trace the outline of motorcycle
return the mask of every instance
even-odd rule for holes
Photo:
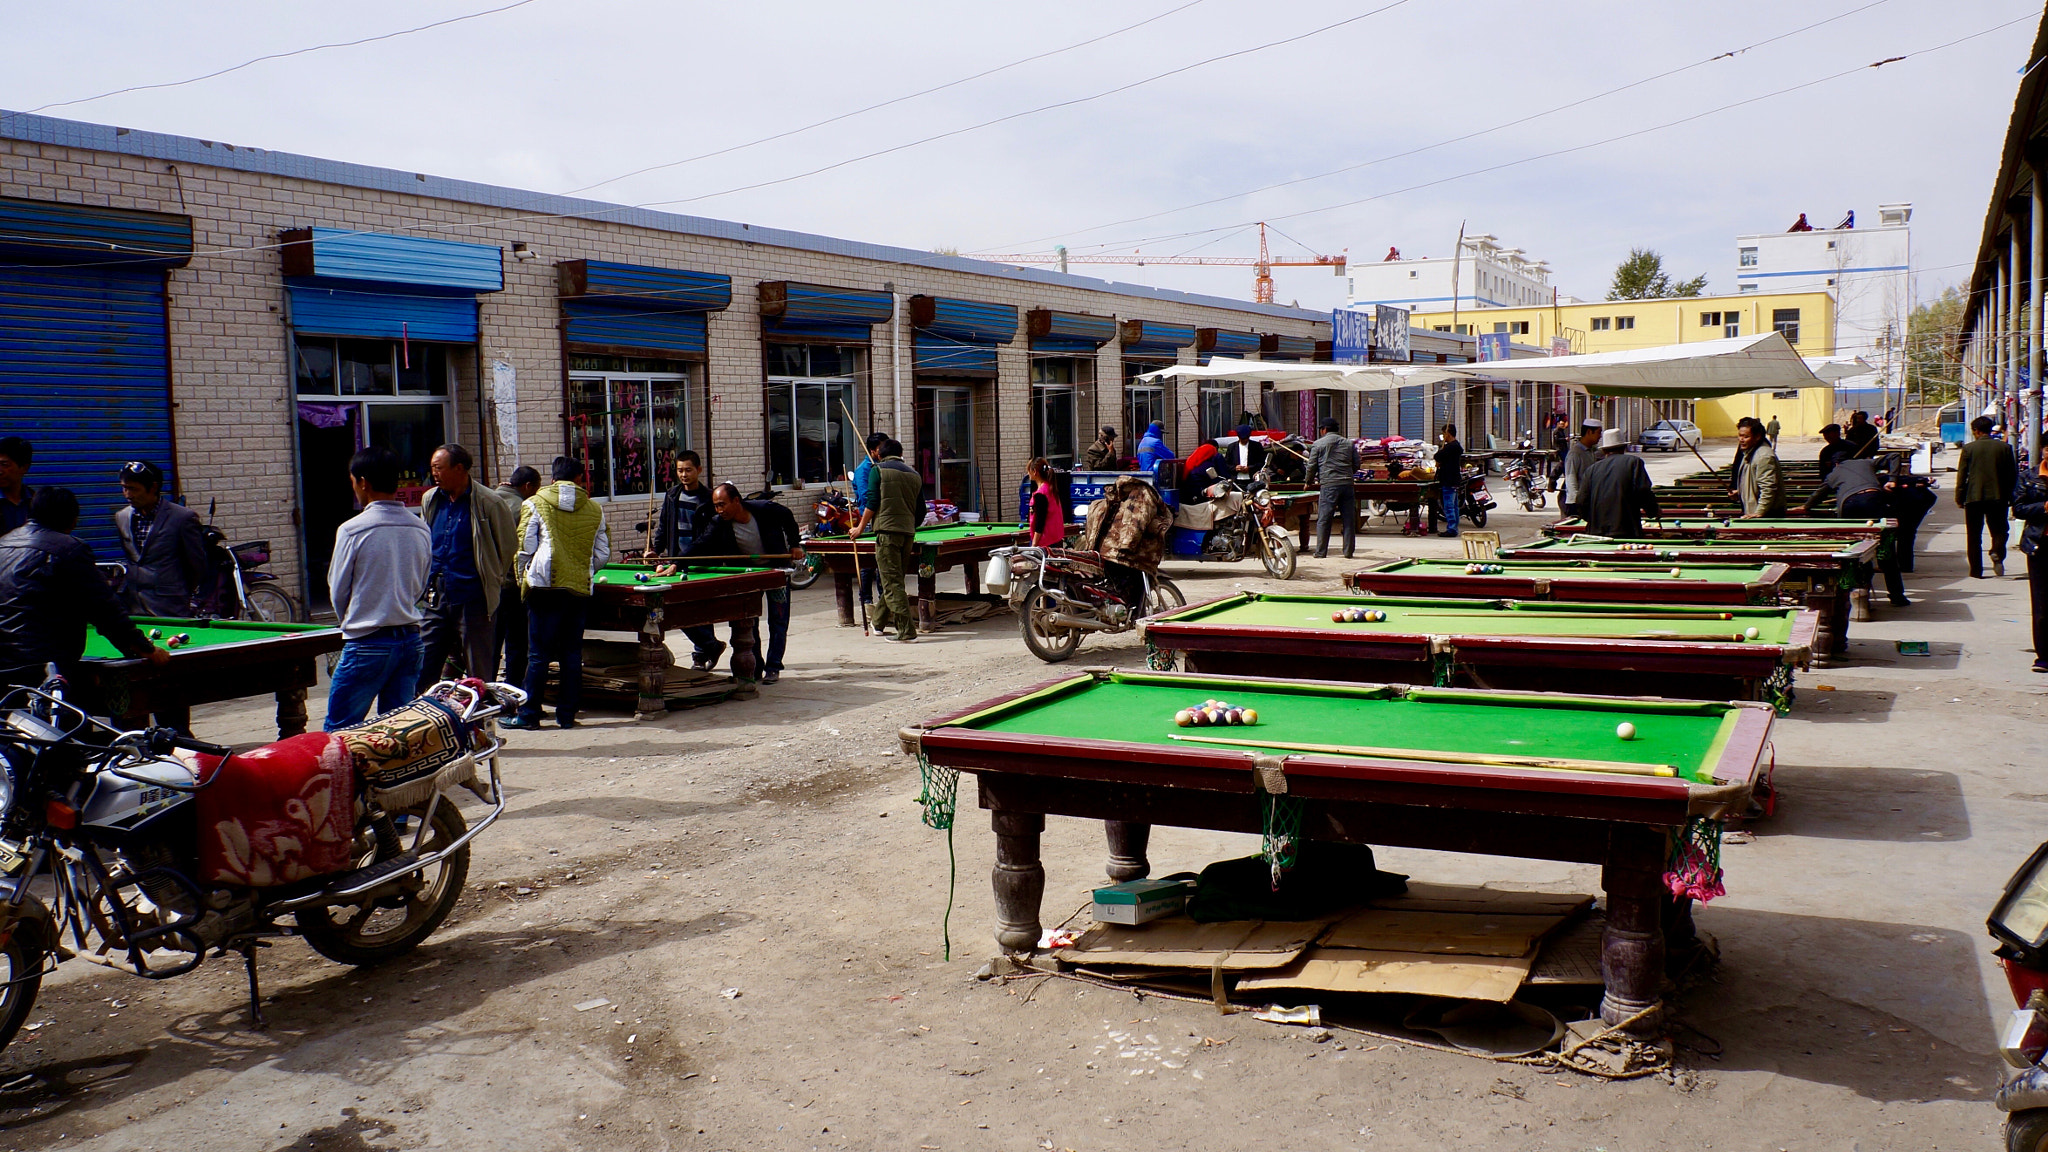
[[[1472,469],[1464,472],[1462,485],[1458,489],[1459,515],[1462,523],[1468,523],[1475,528],[1483,529],[1487,523],[1488,513],[1497,506],[1487,488],[1483,471]],[[1441,509],[1432,505],[1430,512],[1430,519],[1432,531],[1438,521]]]
[[[1519,444],[1524,454],[1514,458],[1508,463],[1505,473],[1510,489],[1511,497],[1525,511],[1535,511],[1545,507],[1547,500],[1546,494],[1538,482],[1529,456],[1530,444],[1526,439]]]
[[[844,538],[851,529],[853,508],[851,500],[845,495],[829,490],[814,506],[814,521],[800,529],[800,537],[806,543],[819,538]],[[815,583],[824,570],[823,560],[807,554],[805,561],[790,571],[789,584],[792,589],[805,589]]]
[[[1176,507],[1175,524],[1168,537],[1167,558],[1229,563],[1257,555],[1272,578],[1283,580],[1293,577],[1297,560],[1295,539],[1279,521],[1270,492],[1255,481],[1248,484],[1226,478],[1218,486],[1224,490],[1205,505]]]
[[[1005,596],[1018,617],[1025,646],[1040,660],[1053,664],[1070,658],[1088,632],[1117,633],[1132,630],[1140,618],[1185,605],[1185,598],[1175,584],[1164,576],[1144,575],[1144,612],[1134,614],[1112,585],[1098,553],[1031,546],[1013,546],[992,551],[983,584],[993,594]]]
[[[369,966],[409,952],[434,932],[453,909],[468,874],[470,842],[505,812],[494,718],[526,698],[511,685],[442,681],[427,692],[463,744],[441,744],[444,756],[419,776],[387,777],[379,766],[355,772],[352,815],[333,813],[319,775],[295,798],[277,801],[277,822],[216,825],[223,853],[250,885],[210,880],[199,818],[209,786],[223,777],[237,753],[160,728],[118,731],[66,702],[63,681],[53,666],[40,688],[17,688],[0,698],[0,966],[0,1049],[12,1040],[29,1016],[42,979],[60,963],[75,958],[153,980],[185,975],[209,958],[240,952],[246,970],[252,1024],[264,1027],[255,953],[272,937],[298,935],[324,957],[348,965]],[[344,867],[275,884],[264,882],[303,870],[316,851],[276,830],[322,824],[352,829],[352,838],[323,851]],[[467,824],[452,793],[459,787],[474,792],[493,806],[475,825]],[[286,747],[304,735],[261,750],[279,761],[306,750]],[[224,792],[218,803],[231,804],[244,792]]]
[[[211,596],[219,618],[276,623],[305,622],[308,617],[297,599],[278,585],[278,576],[260,569],[270,561],[270,541],[261,540],[230,544],[227,536],[212,524],[218,501],[210,500],[203,538],[217,574],[217,585]]]
[[[2009,1152],[2048,1152],[2048,843],[2038,847],[2009,881],[1987,921],[1987,930],[1998,943],[1994,950],[2017,1006],[1999,1033],[1999,1053],[2018,1073],[2001,1085],[1995,1096],[1996,1107],[2007,1113],[2004,1143]]]

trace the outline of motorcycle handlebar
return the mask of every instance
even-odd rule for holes
[[[147,731],[145,744],[152,753],[161,754],[174,749],[181,749],[225,759],[233,753],[230,747],[198,740],[168,728],[152,728]]]

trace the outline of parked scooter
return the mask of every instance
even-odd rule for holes
[[[217,618],[278,623],[303,622],[308,618],[298,599],[280,587],[274,574],[260,569],[270,561],[270,546],[267,539],[230,544],[226,536],[213,523],[218,501],[210,499],[206,524],[202,531],[207,550],[214,563],[217,581],[210,598]]]
[[[2048,844],[2040,845],[2008,882],[1986,925],[1998,945],[1993,954],[2002,966],[2017,1007],[2000,1033],[1998,1050],[2005,1061],[2020,1072],[2000,1086],[1994,1101],[2006,1113],[2005,1142],[2008,1152],[2048,1152]]]
[[[1459,515],[1462,523],[1469,523],[1472,527],[1483,529],[1487,523],[1488,513],[1497,506],[1487,488],[1483,471],[1473,468],[1465,470],[1462,485],[1458,488]],[[1431,505],[1429,518],[1433,532],[1441,512],[1439,507]]]
[[[1224,492],[1199,510],[1185,506],[1175,509],[1175,527],[1169,532],[1167,558],[1211,562],[1230,563],[1256,556],[1274,579],[1290,579],[1296,570],[1296,546],[1293,536],[1279,523],[1270,492],[1258,482],[1221,481]],[[1208,528],[1192,522],[1207,516],[1214,518]]]
[[[1529,453],[1531,446],[1530,441],[1524,439],[1519,444],[1522,454],[1511,459],[1507,464],[1505,475],[1510,488],[1511,497],[1525,511],[1534,511],[1545,507],[1547,500],[1544,490],[1537,478]]]
[[[1018,619],[1026,647],[1041,660],[1053,664],[1070,658],[1088,632],[1118,633],[1132,630],[1141,616],[1156,614],[1187,603],[1177,586],[1164,576],[1145,576],[1144,613],[1133,613],[1109,581],[1099,553],[1030,546],[1000,548],[992,551],[983,584],[990,593],[1006,596]]]
[[[18,688],[0,698],[0,1048],[14,1039],[33,1007],[41,979],[59,963],[74,958],[154,980],[187,974],[211,955],[243,954],[254,1024],[263,1026],[255,956],[268,937],[299,935],[317,952],[339,963],[368,966],[409,952],[434,932],[455,906],[467,877],[470,841],[503,814],[507,800],[498,773],[495,717],[526,699],[511,685],[440,682],[415,704],[453,722],[431,726],[454,733],[424,759],[364,757],[329,789],[319,734],[305,734],[245,755],[161,728],[120,731],[93,719],[64,699],[64,682],[53,667],[39,689]],[[273,814],[244,793],[224,791],[217,803],[248,805],[253,825],[237,818],[204,830],[223,839],[211,853],[202,838],[203,795],[236,755],[266,756],[266,780],[294,770],[308,779],[300,800],[281,790]],[[485,798],[493,807],[472,827],[457,808],[456,793],[465,789]],[[338,853],[315,839],[337,820],[354,831]],[[337,869],[302,875],[316,848],[341,863]]]

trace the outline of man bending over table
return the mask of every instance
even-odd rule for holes
[[[126,614],[95,566],[91,548],[71,535],[79,515],[78,502],[70,489],[46,487],[33,493],[24,526],[0,538],[0,686],[37,686],[45,679],[45,665],[53,663],[69,675],[83,655],[86,625],[90,624],[128,657],[145,657],[160,668],[171,658],[168,651],[152,644]]]
[[[705,522],[688,550],[690,554],[721,557],[788,554],[793,561],[801,564],[804,554],[794,516],[784,505],[773,501],[746,501],[732,483],[720,483],[711,492],[715,515]],[[790,615],[790,591],[786,585],[765,592],[769,639],[761,676],[763,684],[777,683],[783,665]],[[753,628],[753,622],[731,621],[728,628],[735,631],[744,624]]]

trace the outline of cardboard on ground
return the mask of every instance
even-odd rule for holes
[[[1398,993],[1502,1002],[1513,999],[1534,961],[1534,950],[1523,957],[1460,956],[1360,949],[1316,947],[1282,970],[1244,977],[1235,984],[1238,991],[1290,989],[1361,993]]]
[[[1335,917],[1312,921],[1290,922],[1235,921],[1200,924],[1184,916],[1165,917],[1140,926],[1095,924],[1069,947],[1054,951],[1059,960],[1093,966],[1125,964],[1157,968],[1214,968],[1220,960],[1223,972],[1238,972],[1275,969],[1290,963],[1334,923]]]

